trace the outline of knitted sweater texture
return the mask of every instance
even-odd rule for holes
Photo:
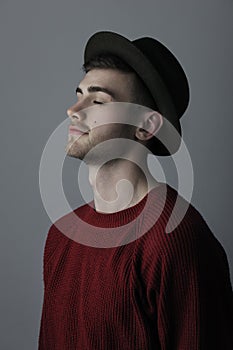
[[[161,185],[154,189],[136,205],[116,213],[106,214],[96,212],[92,203],[84,205],[71,213],[80,219],[79,225],[70,212],[51,226],[46,241],[44,255],[44,298],[39,339],[39,350],[197,350],[233,350],[233,295],[230,281],[228,261],[224,249],[210,230],[203,218],[193,206],[189,205],[183,220],[179,224],[179,215],[174,214],[172,220],[174,227],[172,232],[166,233],[165,229],[178,197],[181,201],[181,206],[186,203],[169,185]],[[109,247],[109,234],[114,237],[114,243]],[[165,207],[161,204],[165,198]],[[166,198],[163,195],[166,188]]]

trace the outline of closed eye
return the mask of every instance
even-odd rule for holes
[[[93,103],[98,104],[105,104],[102,102],[94,100]]]

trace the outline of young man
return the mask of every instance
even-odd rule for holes
[[[90,38],[85,49],[84,69],[86,73],[77,90],[77,101],[67,112],[71,122],[67,147],[67,155],[86,161],[89,169],[89,178],[95,199],[58,220],[49,230],[44,253],[44,299],[39,342],[39,350],[84,350],[122,349],[127,350],[172,349],[176,350],[219,349],[229,350],[233,348],[233,297],[226,254],[199,213],[190,204],[181,222],[179,215],[172,213],[178,197],[181,209],[186,203],[170,186],[158,182],[151,176],[147,166],[146,157],[149,152],[159,155],[168,155],[176,152],[179,147],[181,131],[179,119],[187,108],[189,95],[187,79],[179,63],[169,50],[156,40],[149,38],[143,38],[131,42],[118,34],[109,32],[98,32]],[[173,231],[166,234],[166,226],[172,216]]]

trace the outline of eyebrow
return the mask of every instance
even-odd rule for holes
[[[115,98],[115,96],[114,92],[107,88],[102,87],[98,86],[89,86],[87,89],[87,90],[89,93],[96,92],[103,92],[109,95],[113,98]],[[80,93],[83,94],[83,92],[81,88],[79,87],[76,88],[76,93]]]

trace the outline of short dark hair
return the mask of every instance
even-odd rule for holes
[[[83,69],[86,73],[91,70],[96,68],[109,69],[115,69],[125,73],[133,73],[135,74],[134,78],[132,96],[133,100],[128,102],[130,102],[148,107],[154,110],[158,110],[155,102],[152,96],[142,80],[132,68],[124,61],[116,55],[108,54],[102,54],[94,57],[83,65]]]

